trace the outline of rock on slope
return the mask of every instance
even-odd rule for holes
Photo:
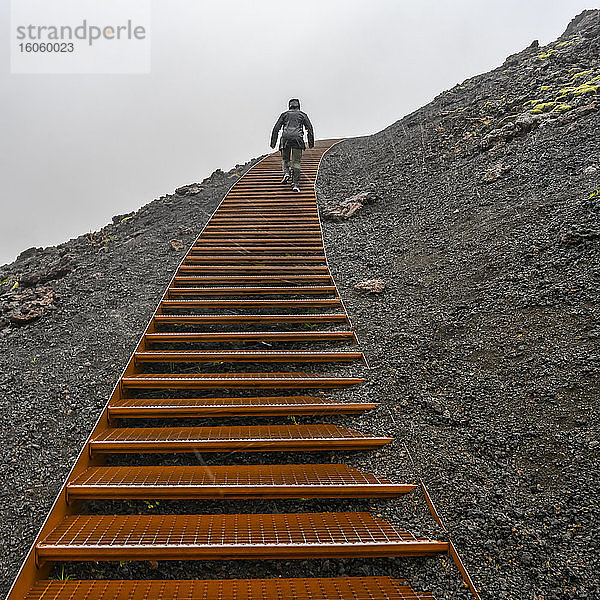
[[[600,252],[600,11],[587,11],[575,19],[560,39],[542,49],[535,43],[491,72],[465,81],[377,135],[345,141],[329,154],[320,178],[320,200],[324,213],[361,189],[372,189],[381,200],[341,222],[325,222],[324,232],[330,265],[370,359],[375,399],[400,409],[399,425],[474,576],[488,598],[591,598],[599,595],[598,537],[600,348],[599,302]],[[353,289],[356,282],[382,278],[388,286],[382,294],[363,295]]]
[[[572,22],[562,38],[543,49],[534,44],[491,73],[472,78],[377,135],[341,143],[326,158],[318,185],[323,208],[369,190],[379,199],[324,227],[330,264],[372,365],[369,385],[357,391],[364,399],[376,399],[394,412],[400,435],[406,440],[460,550],[486,597],[511,599],[592,598],[598,594],[597,499],[598,418],[595,411],[599,389],[598,308],[600,177],[597,104],[600,24],[598,11],[587,11]],[[169,243],[174,238],[189,244],[231,182],[232,172],[157,201],[98,232],[52,249],[27,251],[16,263],[1,268],[0,398],[4,460],[0,466],[4,486],[1,499],[2,591],[6,589],[60,485],[181,256]],[[385,408],[355,420],[359,428],[392,432]],[[401,444],[395,444],[366,459],[384,467],[404,462]],[[353,287],[364,280],[384,280],[384,291],[366,295]],[[428,574],[409,564],[416,587],[428,588]]]

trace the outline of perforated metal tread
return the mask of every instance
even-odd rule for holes
[[[364,378],[354,377],[313,377],[301,372],[289,372],[285,373],[219,373],[178,375],[164,374],[124,376],[120,382],[124,388],[181,389],[270,389],[274,388],[287,389],[332,388],[348,387],[362,382]]]
[[[350,362],[364,359],[362,352],[319,351],[272,351],[214,350],[200,350],[196,351],[188,350],[167,351],[163,350],[152,350],[134,353],[136,363],[149,362],[228,362],[253,363],[258,362],[265,363]]]
[[[257,341],[297,341],[301,342],[310,341],[339,341],[356,342],[356,337],[353,331],[338,331],[321,330],[312,332],[298,331],[283,331],[279,332],[261,331],[253,332],[249,331],[237,332],[172,332],[150,333],[146,335],[146,340],[150,342],[173,343],[189,342],[198,343],[202,342]]]
[[[136,399],[121,398],[112,401],[108,409],[110,417],[145,418],[186,417],[247,416],[310,415],[341,414],[354,414],[376,407],[374,403],[361,403],[337,402],[329,398],[308,396],[267,396],[263,397],[194,398]]]
[[[278,237],[271,234],[266,234],[259,238],[251,236],[234,236],[228,235],[226,239],[216,237],[213,235],[208,234],[202,236],[202,242],[195,247],[200,247],[204,244],[213,246],[218,244],[225,243],[229,246],[233,245],[248,246],[260,246],[276,244],[289,247],[298,246],[307,246],[322,245],[322,241],[319,236],[303,237]]]
[[[249,324],[252,323],[318,323],[341,322],[348,323],[348,316],[344,313],[299,314],[253,314],[234,315],[222,314],[204,314],[200,315],[190,314],[176,314],[170,315],[158,314],[154,316],[153,320],[157,323],[194,324],[239,323]]]
[[[191,271],[196,273],[213,274],[217,273],[225,275],[230,274],[244,274],[253,275],[262,274],[281,275],[279,276],[298,274],[319,274],[328,275],[329,273],[327,266],[312,265],[308,266],[289,266],[277,265],[271,266],[249,265],[242,265],[238,266],[232,265],[200,265],[184,263],[180,268],[180,272]]]
[[[94,581],[39,581],[27,596],[27,600],[435,600],[431,594],[417,594],[405,580],[386,577],[341,577],[337,578],[252,579],[240,580],[156,580],[152,581],[130,580]]]
[[[139,560],[152,559],[158,560],[245,559],[251,558],[272,559],[292,559],[370,556],[425,556],[448,551],[448,543],[413,536],[408,530],[398,529],[390,524],[367,513],[293,513],[287,514],[181,515],[117,515],[68,517],[36,546],[38,561],[70,560],[75,561]]]
[[[167,295],[169,299],[178,296],[240,296],[253,295],[261,297],[267,295],[331,295],[336,293],[335,287],[331,286],[304,286],[282,287],[278,286],[256,287],[196,287],[173,287],[168,290]]]
[[[296,264],[301,265],[307,263],[318,263],[325,264],[325,257],[317,255],[304,256],[292,255],[287,256],[271,255],[260,255],[254,256],[245,254],[243,255],[191,255],[186,260],[186,264],[197,263],[199,264],[204,263],[213,264],[224,263],[234,265],[249,263],[264,263],[267,261],[273,264],[281,263],[286,264]]]
[[[215,254],[234,256],[244,255],[246,254],[258,257],[275,252],[286,252],[289,248],[279,246],[269,245],[241,246],[237,245],[232,247],[224,245],[218,245],[218,242],[214,242],[210,245],[204,244],[193,247],[190,252],[190,256],[203,256]],[[316,245],[310,246],[294,246],[289,249],[298,255],[307,256],[314,256],[322,252],[322,248]]]
[[[180,466],[158,467],[141,466],[131,467],[90,467],[67,486],[67,492],[70,499],[81,498],[139,498],[143,499],[172,498],[210,498],[257,498],[394,497],[410,492],[416,487],[412,484],[395,484],[390,481],[342,464],[302,464],[294,465]]]
[[[89,443],[90,453],[171,452],[215,451],[225,450],[254,451],[305,450],[363,449],[381,446],[391,442],[393,438],[374,436],[334,425],[323,424],[321,425],[277,425],[200,427],[110,428],[93,438]]]
[[[276,308],[284,307],[289,308],[337,307],[341,306],[341,300],[337,298],[328,298],[324,299],[270,299],[266,300],[244,299],[228,300],[230,299],[218,300],[163,300],[161,303],[161,309],[180,308],[190,309],[195,308]]]

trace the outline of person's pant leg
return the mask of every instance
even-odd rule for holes
[[[291,149],[289,146],[285,146],[281,149],[282,161],[282,170],[284,175],[290,175],[290,155]]]
[[[300,180],[300,171],[302,152],[302,148],[292,148],[291,153],[292,170],[293,176],[292,180],[294,184],[299,184]]]

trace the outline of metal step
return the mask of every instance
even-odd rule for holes
[[[285,296],[290,295],[328,295],[335,294],[336,290],[335,286],[312,286],[276,287],[271,287],[173,287],[169,289],[167,293],[169,298],[176,295],[187,296],[191,295],[204,296],[215,296],[222,295],[226,296],[261,295],[281,295]]]
[[[217,221],[209,220],[203,233],[210,229],[217,230],[240,231],[252,230],[261,231],[268,234],[279,231],[290,232],[293,234],[303,235],[310,232],[316,235],[320,235],[320,225],[317,217],[310,217],[299,222],[294,222],[294,218],[287,220],[281,220],[271,223],[266,217],[258,218],[258,223],[248,221],[250,218],[256,220],[256,217],[249,216],[245,216],[242,208],[241,215],[233,219],[228,219],[227,224],[217,217]]]
[[[250,308],[254,307],[277,308],[288,308],[292,307],[303,308],[326,307],[341,306],[341,300],[338,298],[314,299],[271,299],[265,300],[257,299],[228,299],[220,300],[216,299],[204,300],[163,300],[160,305],[163,308]]]
[[[363,378],[355,377],[314,377],[298,372],[290,373],[221,373],[177,375],[173,374],[159,374],[124,376],[121,381],[122,389],[129,389],[271,389],[275,388],[286,389],[311,389],[318,388],[329,389],[346,387],[358,384],[363,382]]]
[[[292,225],[300,227],[305,224],[318,230],[320,224],[319,216],[315,208],[301,207],[296,205],[281,207],[285,209],[283,213],[278,207],[264,207],[244,205],[230,206],[223,208],[223,212],[217,211],[209,221],[208,225],[232,227],[239,225],[246,225],[253,224],[273,228]]]
[[[245,314],[241,315],[213,314],[192,315],[172,314],[174,315],[156,314],[154,318],[155,323],[181,324],[204,324],[227,323],[328,323],[337,323],[342,322],[348,325],[349,321],[346,313],[323,313],[319,314],[301,314],[297,315],[283,314],[279,315],[259,314]]]
[[[263,451],[314,451],[340,449],[351,450],[366,449],[383,446],[391,442],[394,438],[374,436],[334,425],[253,425],[249,426],[181,427],[108,428],[89,441],[90,455],[101,453],[132,453],[139,452],[154,453],[238,451],[248,452]]]
[[[320,232],[319,220],[317,215],[311,216],[295,216],[291,214],[283,215],[272,213],[268,215],[259,213],[255,214],[247,213],[249,214],[241,214],[235,217],[231,216],[227,216],[221,217],[217,215],[208,221],[207,228],[222,230],[232,230],[255,229],[265,231],[273,229],[288,229],[302,228],[304,231],[309,230],[316,233]]]
[[[221,243],[225,243],[229,246],[239,243],[248,246],[278,245],[290,247],[291,246],[310,246],[317,245],[322,249],[323,243],[321,236],[313,236],[309,239],[304,237],[290,238],[278,238],[271,236],[263,236],[263,239],[241,237],[231,238]],[[196,245],[197,248],[203,244],[208,244],[213,245],[217,241],[203,235],[200,240]]]
[[[305,266],[283,265],[205,265],[199,264],[195,265],[185,262],[189,259],[185,259],[184,263],[180,268],[180,270],[192,269],[197,272],[212,273],[221,272],[224,274],[231,274],[239,272],[251,274],[263,273],[267,274],[284,275],[322,273],[329,273],[328,269],[326,265],[309,265]]]
[[[68,500],[83,499],[181,499],[328,498],[396,497],[410,492],[415,488],[415,484],[395,484],[385,478],[380,478],[342,464],[314,464],[310,465],[243,465],[221,466],[176,466],[160,467],[146,466],[124,467],[91,467],[67,485]]]
[[[331,283],[332,279],[330,274],[297,274],[293,275],[252,275],[248,276],[232,275],[217,276],[197,275],[177,275],[174,279],[174,283],[197,283],[201,284],[208,283],[218,283],[221,285],[235,283],[252,283],[262,285],[268,283],[289,285],[293,283],[300,285],[305,285],[311,282],[319,281],[324,282]],[[183,271],[188,271],[194,268],[187,268]]]
[[[273,264],[278,263],[296,263],[300,264],[305,263],[325,263],[325,257],[321,255],[312,256],[298,256],[291,254],[289,256],[283,255],[265,255],[251,256],[244,253],[239,255],[215,255],[201,256],[191,255],[186,258],[186,261],[200,264],[205,263],[211,264],[224,263],[234,264],[239,263],[257,263],[268,262]]]
[[[197,323],[206,323],[210,324],[219,323],[337,323],[342,322],[348,324],[348,316],[344,313],[320,313],[322,314],[288,315],[260,315],[254,314],[232,315],[155,315],[153,320],[159,323],[188,323],[192,324]]]
[[[287,218],[306,222],[313,221],[318,222],[319,214],[317,209],[313,206],[312,208],[304,207],[300,208],[294,207],[279,207],[272,205],[260,208],[251,206],[245,206],[241,208],[223,207],[219,209],[211,221],[222,221],[227,222],[228,219],[235,221],[242,220],[259,220],[272,219],[279,220]]]
[[[188,515],[127,515],[79,516],[67,517],[36,546],[38,561],[192,560],[268,559],[283,560],[317,558],[426,556],[448,551],[448,543],[413,536],[408,530],[398,529],[390,524],[367,513],[286,513],[278,514]]]
[[[37,583],[27,596],[25,600],[285,600],[435,600],[430,594],[416,594],[406,580],[386,577],[340,577],[336,578],[253,579],[203,580],[69,580],[65,581],[43,580]]]
[[[109,418],[141,418],[245,416],[325,415],[330,414],[356,414],[374,408],[374,403],[359,403],[339,402],[326,398],[307,396],[268,396],[264,397],[193,398],[137,399],[121,398],[110,403],[108,408]]]
[[[203,362],[216,363],[304,363],[325,362],[329,363],[342,362],[351,362],[365,359],[362,352],[341,352],[331,351],[325,352],[303,351],[247,351],[229,350],[217,351],[213,350],[187,351],[170,351],[157,350],[151,351],[136,352],[134,356],[135,364],[154,362],[164,363],[181,362],[188,362],[199,363]]]
[[[319,236],[312,235],[299,237],[302,234],[297,234],[297,237],[277,237],[272,235],[258,234],[260,238],[249,234],[232,236],[231,234],[222,235],[208,234],[206,235],[202,234],[202,242],[213,245],[218,242],[223,242],[230,246],[233,244],[239,244],[242,246],[251,246],[255,245],[260,246],[278,244],[289,247],[296,246],[311,246],[318,245],[323,246],[323,239]]]
[[[253,246],[232,246],[223,244],[223,245],[196,244],[190,251],[190,256],[194,256],[202,254],[230,254],[234,255],[243,254],[248,254],[258,256],[274,252],[286,252],[293,251],[296,253],[305,253],[310,254],[323,252],[323,246],[317,246],[271,246],[267,245],[263,246],[259,245]]]
[[[213,332],[199,333],[193,332],[187,333],[171,332],[146,334],[145,338],[147,342],[176,343],[188,342],[193,343],[210,342],[214,343],[225,342],[251,342],[256,341],[279,342],[335,341],[344,341],[350,343],[356,343],[356,337],[353,331],[333,331],[321,330],[319,331],[288,331],[274,332],[270,331],[246,332]]]
[[[204,239],[209,240],[219,238],[225,238],[230,242],[234,240],[254,239],[264,241],[271,241],[275,239],[281,239],[285,241],[298,240],[313,243],[316,241],[322,242],[319,231],[296,231],[298,229],[261,231],[253,228],[243,231],[207,231],[203,232]]]
[[[272,194],[260,194],[253,196],[249,195],[248,192],[240,193],[234,193],[233,189],[230,196],[229,194],[221,204],[215,216],[218,216],[220,210],[233,210],[237,209],[238,213],[243,215],[247,211],[254,211],[263,209],[284,209],[300,211],[305,208],[310,211],[314,211],[316,207],[314,201],[311,204],[311,199],[306,197],[299,197],[291,195],[282,196],[279,201],[273,201]]]

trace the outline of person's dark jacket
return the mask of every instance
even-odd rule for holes
[[[304,149],[306,148],[304,140],[304,127],[307,131],[308,143],[309,148],[314,147],[314,133],[312,125],[307,115],[303,112],[299,110],[299,103],[296,108],[293,108],[281,114],[273,129],[271,139],[271,147],[275,146],[281,128],[283,127],[279,148],[282,149],[288,146]]]

